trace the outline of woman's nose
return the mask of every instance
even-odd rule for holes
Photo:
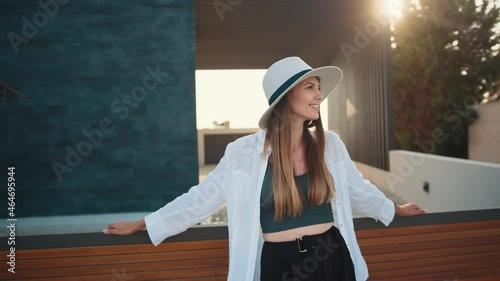
[[[315,97],[316,98],[314,99],[321,100],[323,99],[323,95],[321,91],[318,89],[316,89]]]

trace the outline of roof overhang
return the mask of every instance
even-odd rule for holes
[[[325,0],[274,0],[217,0],[213,1],[195,0],[196,34],[196,69],[266,69],[275,61],[287,56],[297,55],[301,57],[313,67],[325,65],[330,63],[348,27],[352,26],[360,9],[366,8],[367,1]]]

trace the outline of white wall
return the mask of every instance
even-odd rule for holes
[[[399,196],[408,201],[415,202],[432,212],[440,212],[500,208],[500,164],[491,163],[460,159],[413,152],[398,150],[390,152],[390,173],[386,178],[389,188]],[[423,182],[429,182],[429,194],[423,191]]]

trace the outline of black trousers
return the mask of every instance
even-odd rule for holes
[[[353,264],[348,249],[342,236],[337,228],[333,226],[332,228],[325,232],[320,234],[302,237],[293,241],[281,242],[264,242],[261,259],[261,281],[351,281],[355,281],[355,274]]]

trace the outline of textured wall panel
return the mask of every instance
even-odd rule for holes
[[[0,4],[0,78],[27,97],[23,100],[9,93],[0,106],[1,171],[0,182],[5,183],[8,165],[16,166],[17,193],[16,198],[16,216],[44,216],[120,212],[153,211],[198,182],[194,79],[195,62],[194,1],[179,0],[163,1],[45,1],[22,1],[6,0]],[[59,3],[45,9],[38,3]],[[10,43],[14,37],[23,38],[19,44]],[[7,202],[5,192],[1,192],[1,202]],[[80,155],[68,157],[69,151],[75,151]],[[31,22],[37,31],[26,28]],[[6,216],[5,207],[0,216]]]
[[[391,68],[390,43],[388,33],[388,26],[378,25],[381,31],[372,35],[366,33],[366,26],[370,23],[379,24],[375,19],[368,17],[348,29],[344,36],[343,45],[340,45],[332,64],[340,67],[343,71],[344,75],[342,80],[329,100],[329,122],[330,130],[336,131],[343,138],[350,153],[352,159],[383,169],[388,170],[388,150],[394,149],[393,92]],[[365,34],[366,41],[361,41],[361,33]]]

